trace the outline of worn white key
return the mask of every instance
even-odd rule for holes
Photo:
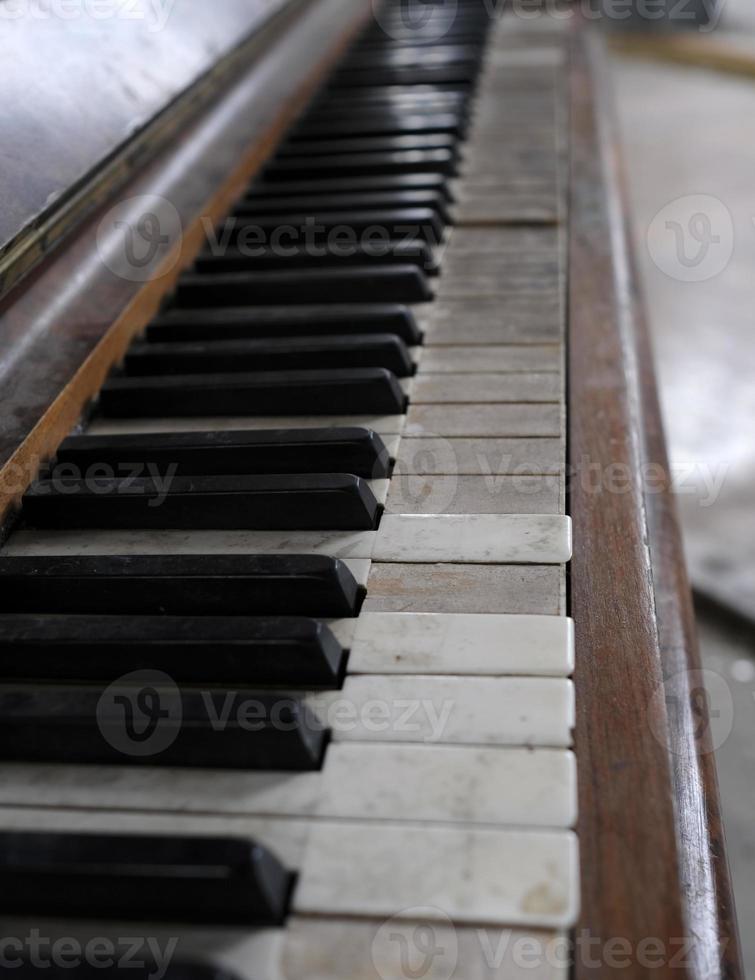
[[[149,555],[192,554],[321,554],[339,558],[370,559],[377,532],[224,531],[68,530],[20,530],[10,538],[3,552],[8,556],[131,554]]]
[[[443,475],[450,474],[482,476],[492,483],[504,475],[559,474],[563,472],[565,463],[565,444],[560,438],[447,438],[438,436],[402,438],[397,458],[397,473],[402,474]]]
[[[499,345],[491,346],[429,346],[424,348],[419,368],[419,375],[442,374],[463,374],[487,372],[509,373],[528,372],[561,372],[562,353],[559,345]]]
[[[501,475],[491,476],[420,474],[405,473],[395,470],[385,508],[389,514],[521,514],[540,515],[563,513],[562,477],[558,475]]]
[[[420,905],[436,909],[435,917],[480,924],[568,928],[575,923],[578,912],[578,849],[576,836],[568,831],[458,830],[428,827],[337,824],[313,825],[294,900],[294,910],[306,914],[389,916],[406,914],[406,910]]]
[[[288,773],[200,771],[138,767],[102,767],[1,764],[0,805],[69,807],[264,817],[270,816],[354,819],[570,828],[576,819],[576,773],[573,753],[560,749],[487,748],[465,746],[346,743],[329,745],[321,772]]]
[[[456,403],[539,403],[560,401],[562,394],[562,384],[559,374],[552,373],[486,373],[474,374],[470,373],[435,375],[419,375],[416,380],[411,404]]]
[[[503,298],[456,299],[450,298],[436,301],[418,315],[420,326],[425,331],[427,344],[474,345],[493,345],[511,343],[535,344],[560,343],[563,337],[562,301],[559,291],[545,289],[536,296]]]
[[[86,431],[90,435],[109,435],[113,434],[245,430],[255,431],[273,429],[348,427],[363,427],[371,429],[380,435],[400,435],[405,421],[405,415],[379,416],[355,416],[351,415],[333,416],[303,416],[242,417],[140,418],[114,419],[101,418],[92,420]]]
[[[558,404],[426,404],[410,406],[404,437],[561,437],[563,407]]]
[[[562,615],[565,610],[565,573],[563,565],[491,565],[448,563],[394,563],[374,562],[371,567],[367,598],[363,610],[372,612],[489,613]]]
[[[307,693],[304,698],[320,720],[330,728],[334,741],[372,741],[434,744],[569,747],[574,723],[574,687],[570,680],[547,677],[497,677],[385,675],[347,676],[342,690]]]
[[[544,564],[568,562],[571,556],[571,519],[563,515],[453,514],[428,515],[404,514],[384,514],[378,531],[373,552],[374,561],[393,562],[523,563]]]
[[[89,809],[82,808],[22,807],[11,804],[0,806],[0,830],[43,831],[61,832],[164,835],[168,837],[183,836],[225,836],[250,838],[268,848],[291,870],[301,866],[312,821],[298,818],[266,817],[180,813],[176,812],[136,812]]]
[[[571,619],[557,616],[531,615],[375,612],[363,612],[357,620],[334,620],[329,626],[350,651],[349,674],[413,674],[570,676],[574,668],[574,631]]]
[[[217,817],[170,813],[156,814],[1,807],[0,829],[179,835],[246,836],[271,849],[290,869],[301,869],[293,900],[293,911],[313,914],[387,917],[415,906],[434,906],[456,921],[561,928],[571,926],[576,910],[577,839],[571,831],[474,830],[366,822],[315,821],[292,818]]]
[[[567,980],[571,958],[569,939],[564,933],[515,929],[489,930],[437,918],[430,922],[423,918],[423,909],[402,909],[403,918],[352,919],[293,917],[288,920],[284,946],[281,973],[255,973],[253,980],[386,980],[408,980],[410,970],[413,976],[432,960],[425,975],[426,980]],[[260,958],[245,955],[228,962],[232,968],[247,962],[260,962]],[[12,930],[4,935],[17,935]],[[428,952],[427,939],[432,945]]]
[[[407,980],[406,955],[422,963],[427,954],[424,939],[429,936],[434,944],[431,979],[443,976],[443,980],[466,980],[470,977],[492,980],[491,957],[495,960],[494,974],[507,980],[566,980],[570,956],[568,935],[554,931],[510,929],[490,931],[445,921],[428,921],[417,908],[415,919],[385,919],[289,916],[284,928],[251,929],[195,926],[189,928],[163,925],[79,920],[44,921],[43,939],[39,940],[39,956],[43,960],[47,950],[68,948],[73,938],[83,950],[102,950],[103,939],[112,943],[113,957],[118,963],[146,959],[155,963],[153,978],[159,980],[171,961],[208,963],[242,980],[377,980]],[[20,918],[0,919],[1,935],[13,937],[39,936],[40,921]]]

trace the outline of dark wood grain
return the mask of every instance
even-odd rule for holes
[[[570,490],[575,542],[570,595],[577,634],[577,731],[584,908],[579,929],[598,941],[588,960],[578,947],[575,977],[647,976],[711,980],[742,977],[722,834],[714,765],[705,724],[694,714],[700,696],[694,620],[673,502],[649,346],[629,253],[620,183],[619,156],[610,123],[613,114],[597,42],[578,33],[572,69],[572,181],[570,249],[570,453],[574,473]],[[595,952],[618,937],[629,941],[630,969]],[[640,960],[641,942],[656,939],[649,966]]]
[[[175,282],[180,270],[191,262],[205,240],[206,224],[215,225],[229,210],[255,172],[260,168],[318,83],[371,10],[366,0],[315,0],[214,104],[201,114],[169,151],[160,155],[79,229],[64,248],[53,254],[0,302],[0,524],[6,519],[42,464],[72,427],[134,335],[145,326]],[[153,260],[150,282],[133,282],[116,274],[103,262],[102,218],[113,204],[155,192],[170,203],[180,215],[183,231],[173,232]],[[119,233],[107,222],[108,236]]]

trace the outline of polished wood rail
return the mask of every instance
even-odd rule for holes
[[[581,29],[575,33],[571,74],[571,172],[569,294],[571,512],[574,524],[574,554],[571,570],[571,611],[576,625],[577,750],[578,755],[583,912],[577,933],[575,977],[644,976],[721,980],[743,978],[708,727],[699,710],[699,660],[692,607],[672,493],[649,342],[625,225],[627,213],[608,77],[599,40]]]

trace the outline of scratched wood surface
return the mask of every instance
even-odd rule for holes
[[[648,492],[642,477],[650,464],[667,467],[650,354],[626,247],[623,204],[619,191],[618,157],[610,124],[612,111],[598,45],[580,35],[575,44],[571,75],[570,374],[571,507],[575,546],[571,572],[571,610],[576,623],[577,753],[579,758],[583,909],[579,928],[604,945],[619,937],[628,942],[634,970],[650,971],[640,962],[639,949],[664,948],[651,975],[709,980],[742,977],[721,827],[713,758],[707,742],[707,728],[694,713],[694,671],[699,667],[689,592],[671,495]],[[604,956],[583,956],[577,950],[576,979],[626,973],[626,965],[613,969]]]

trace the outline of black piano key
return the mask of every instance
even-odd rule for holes
[[[431,85],[441,88],[445,86],[460,89],[471,88],[478,73],[476,67],[459,64],[421,67],[393,68],[389,66],[360,69],[338,69],[330,78],[328,91],[333,91],[345,87],[350,88],[362,86],[382,86],[393,85],[405,87]]]
[[[6,831],[0,834],[0,910],[5,914],[26,916],[253,926],[281,925],[286,916],[293,881],[291,874],[269,850],[249,839],[231,838]]]
[[[387,111],[368,115],[361,113],[344,114],[338,117],[324,118],[306,118],[289,134],[289,140],[295,142],[303,142],[327,137],[348,139],[358,136],[381,135],[406,135],[426,133],[447,133],[458,138],[464,134],[466,127],[463,117],[459,113],[447,112],[404,114]]]
[[[38,480],[23,497],[23,516],[28,525],[40,528],[74,528],[230,530],[373,530],[377,525],[380,508],[368,484],[359,477],[348,474],[310,474],[173,476],[168,471],[159,476],[115,478],[96,476],[85,478],[57,477],[51,480]]]
[[[433,172],[449,177],[456,175],[457,167],[453,152],[447,150],[423,150],[417,151],[400,151],[393,153],[353,154],[338,154],[309,158],[295,157],[272,161],[263,172],[265,181],[303,180],[310,178],[320,179],[329,174],[349,176],[376,176]]]
[[[157,674],[146,672],[143,683],[112,685],[103,692],[100,687],[3,687],[0,691],[0,760],[86,765],[131,765],[205,769],[271,771],[312,771],[320,768],[329,735],[325,727],[299,699],[285,692],[244,690],[180,690],[169,680],[172,687],[157,686]]]
[[[129,686],[124,681],[108,688],[91,687],[25,686],[0,688],[0,760],[87,765],[131,765],[230,770],[310,771],[320,768],[328,737],[326,728],[299,699],[285,692],[228,689],[179,690],[170,678],[162,682],[160,675],[149,672]]]
[[[320,213],[334,212],[395,211],[418,208],[429,209],[437,213],[440,219],[447,223],[450,217],[448,203],[443,192],[437,189],[409,189],[366,191],[346,191],[315,195],[300,194],[282,197],[264,197],[258,195],[245,198],[236,206],[235,215],[250,215],[254,217],[269,214],[307,214],[313,211]]]
[[[280,685],[302,688],[339,688],[345,669],[346,653],[326,624],[306,617],[199,617],[20,614],[0,616],[0,676],[3,680],[109,684],[130,672],[152,670],[163,671],[178,684],[228,685],[233,686]]]
[[[100,391],[100,412],[109,418],[166,416],[183,417],[211,416],[382,415],[404,415],[408,399],[394,374],[382,368],[370,368],[225,374],[147,377],[141,378],[111,377]]]
[[[326,618],[352,617],[357,613],[364,594],[345,562],[325,556],[295,555],[270,555],[228,556],[224,555],[92,556],[0,557],[0,613],[104,614],[109,615],[265,615],[296,615]]]
[[[132,376],[183,374],[323,368],[382,367],[391,371],[398,377],[412,376],[415,367],[404,341],[392,334],[367,334],[367,335],[303,338],[272,338],[261,340],[225,340],[160,343],[150,342],[134,343],[127,353],[124,365],[125,373]]]
[[[404,151],[422,151],[444,149],[456,154],[457,141],[455,137],[447,134],[417,134],[390,136],[383,135],[333,139],[310,140],[305,143],[286,141],[276,149],[275,160],[304,155],[317,156],[338,153],[390,153]]]
[[[272,243],[273,248],[283,253],[286,248],[301,246],[308,248],[325,246],[347,249],[362,240],[375,240],[379,241],[418,239],[435,245],[441,240],[445,222],[433,208],[368,209],[336,211],[325,211],[318,207],[316,211],[296,212],[280,211],[258,215],[244,210],[231,216],[219,230],[218,241],[236,244],[253,254],[254,250]]]
[[[310,269],[322,272],[348,267],[414,265],[427,275],[438,275],[439,267],[432,248],[427,242],[417,239],[404,240],[380,240],[340,246],[297,246],[283,250],[266,247],[247,249],[225,248],[214,254],[207,252],[197,257],[193,269],[199,274],[209,274],[279,270],[288,272],[301,269]]]
[[[331,335],[359,335],[373,333],[393,333],[412,346],[422,343],[422,334],[410,309],[400,304],[323,304],[319,305],[284,306],[252,308],[229,308],[189,310],[183,309],[167,310],[147,327],[146,340],[153,342],[195,341]]]
[[[370,429],[334,427],[251,431],[217,431],[68,437],[59,448],[53,474],[86,476],[107,472],[115,476],[143,475],[148,472],[173,472],[177,475],[319,473],[351,473],[369,479],[387,478],[392,468],[389,453],[379,435]]]
[[[433,191],[438,193],[448,202],[452,202],[453,198],[447,178],[438,173],[407,173],[409,174],[346,177],[332,178],[325,176],[319,179],[294,180],[278,182],[259,181],[252,184],[245,197],[245,201],[257,200],[263,202],[277,198],[295,195],[307,197],[336,194],[347,194],[401,192],[406,190]]]
[[[383,440],[370,429],[333,427],[321,429],[269,429],[258,431],[175,432],[100,436],[71,436],[61,444],[53,470],[53,475],[76,475],[85,477],[106,471],[114,476],[142,476],[149,472],[166,473],[170,471],[179,476],[258,473],[348,473],[375,480],[390,476],[391,461]]]
[[[374,266],[369,265],[341,268],[279,270],[208,275],[186,274],[180,278],[175,297],[175,304],[189,307],[298,304],[380,302],[412,303],[429,301],[433,294],[424,272],[413,265],[398,265]]]

